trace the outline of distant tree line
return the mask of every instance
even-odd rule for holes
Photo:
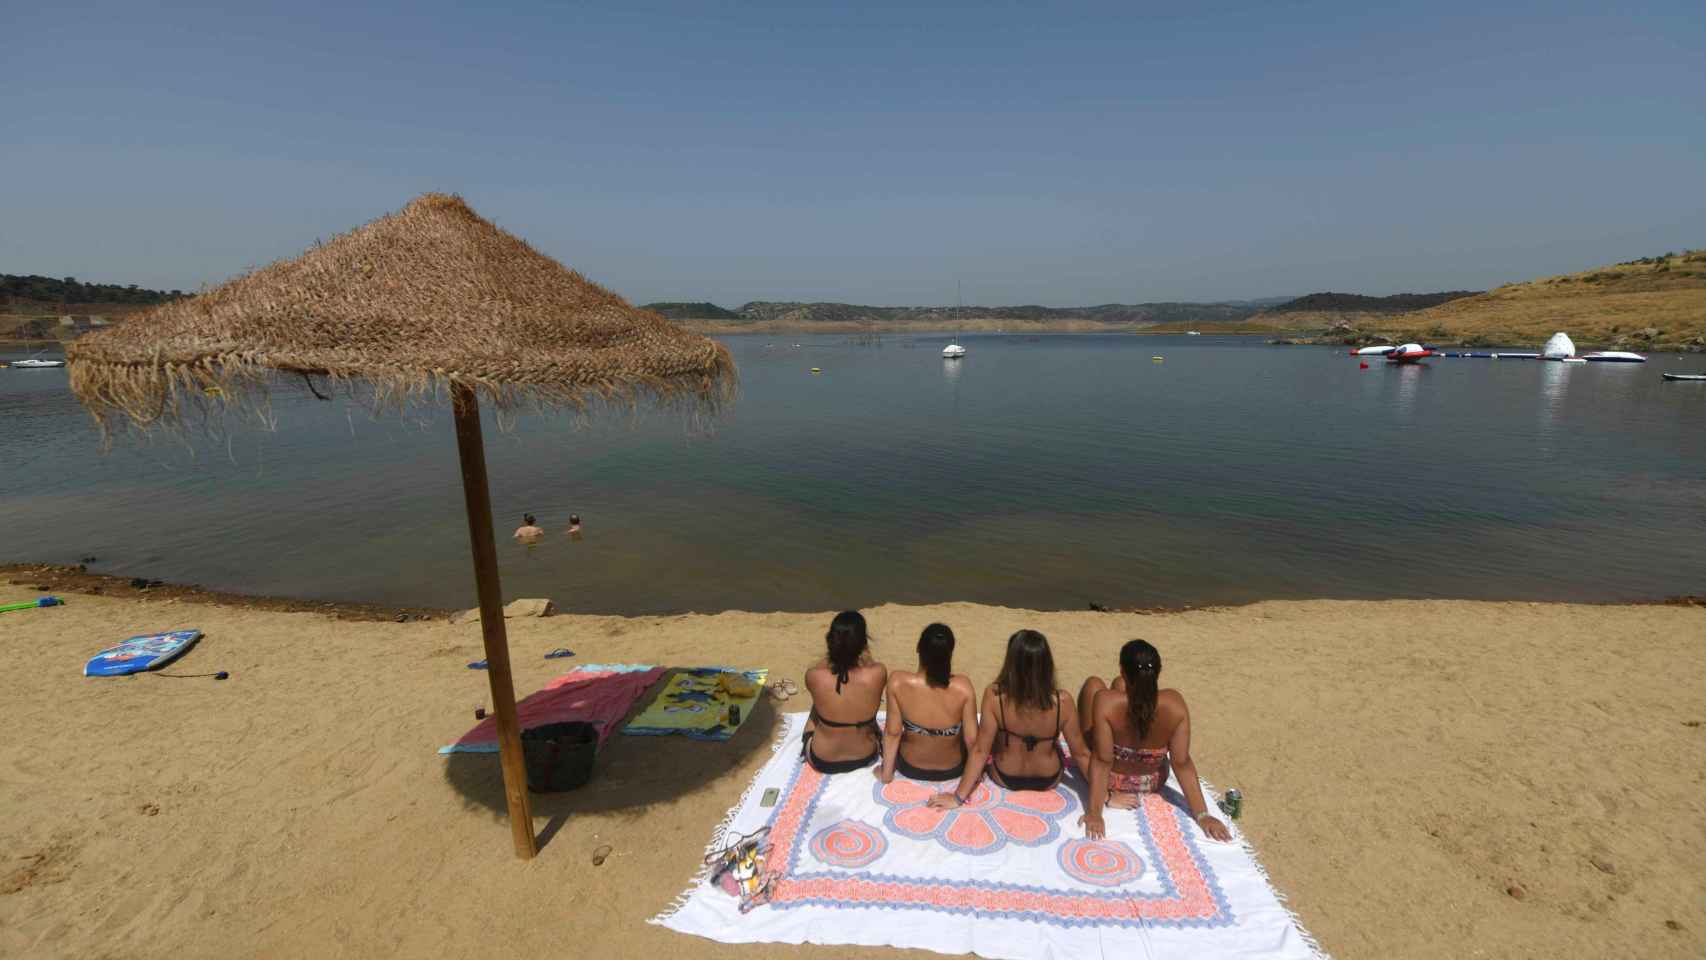
[[[671,319],[705,319],[736,320],[741,319],[741,315],[709,302],[655,302],[643,305],[643,309],[650,310]]]
[[[1270,308],[1270,312],[1278,313],[1312,311],[1351,311],[1385,313],[1398,313],[1422,310],[1457,299],[1476,295],[1481,291],[1450,291],[1438,293],[1412,294],[1408,293],[1379,297],[1342,293],[1326,292],[1310,294]]]
[[[159,304],[188,296],[182,290],[163,291],[143,288],[133,284],[129,285],[82,283],[74,277],[54,278],[36,275],[22,275],[0,274],[0,302],[25,301],[64,304],[87,304],[102,303],[144,305]]]

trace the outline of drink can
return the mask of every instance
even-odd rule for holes
[[[1236,820],[1241,816],[1242,795],[1240,790],[1234,788],[1228,790],[1224,795],[1219,804],[1222,811],[1231,819]]]

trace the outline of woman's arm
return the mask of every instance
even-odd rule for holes
[[[978,736],[973,746],[961,779],[952,793],[940,792],[928,802],[931,807],[950,809],[960,806],[975,788],[982,776],[996,736],[996,724],[986,720],[994,713],[996,693],[992,687],[985,691],[982,708],[982,715],[986,721],[979,725]]]
[[[963,701],[961,721],[961,734],[968,758],[976,749],[980,732],[979,720],[976,707],[976,693],[969,681],[964,684],[966,696]]]
[[[1231,834],[1225,824],[1211,815],[1207,802],[1202,792],[1199,778],[1190,751],[1190,719],[1188,709],[1181,695],[1180,700],[1183,715],[1169,742],[1169,755],[1192,816],[1207,835],[1219,841],[1231,840]]]
[[[1092,715],[1093,761],[1087,810],[1083,819],[1090,839],[1099,839],[1105,835],[1105,824],[1103,813],[1107,798],[1113,751],[1112,729],[1099,702],[1102,695],[1099,691],[1092,701]]]
[[[1083,776],[1088,780],[1092,775],[1092,752],[1084,736],[1077,714],[1076,703],[1063,691],[1057,691],[1057,695],[1060,699],[1062,724],[1074,765],[1078,767]]]
[[[883,759],[879,774],[880,781],[886,784],[892,782],[895,772],[899,748],[904,731],[902,710],[896,691],[897,681],[891,677],[886,687],[887,708],[883,739]]]

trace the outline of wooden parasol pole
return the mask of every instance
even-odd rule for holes
[[[486,659],[499,741],[501,764],[516,854],[521,859],[532,859],[538,851],[532,824],[507,641],[477,395],[471,388],[457,383],[452,388],[454,416]]]

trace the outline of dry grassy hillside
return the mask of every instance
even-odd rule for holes
[[[1681,349],[1706,349],[1706,249],[1638,260],[1584,272],[1517,283],[1401,317],[1403,328],[1418,335],[1490,343],[1534,343],[1562,329],[1579,344]]]

